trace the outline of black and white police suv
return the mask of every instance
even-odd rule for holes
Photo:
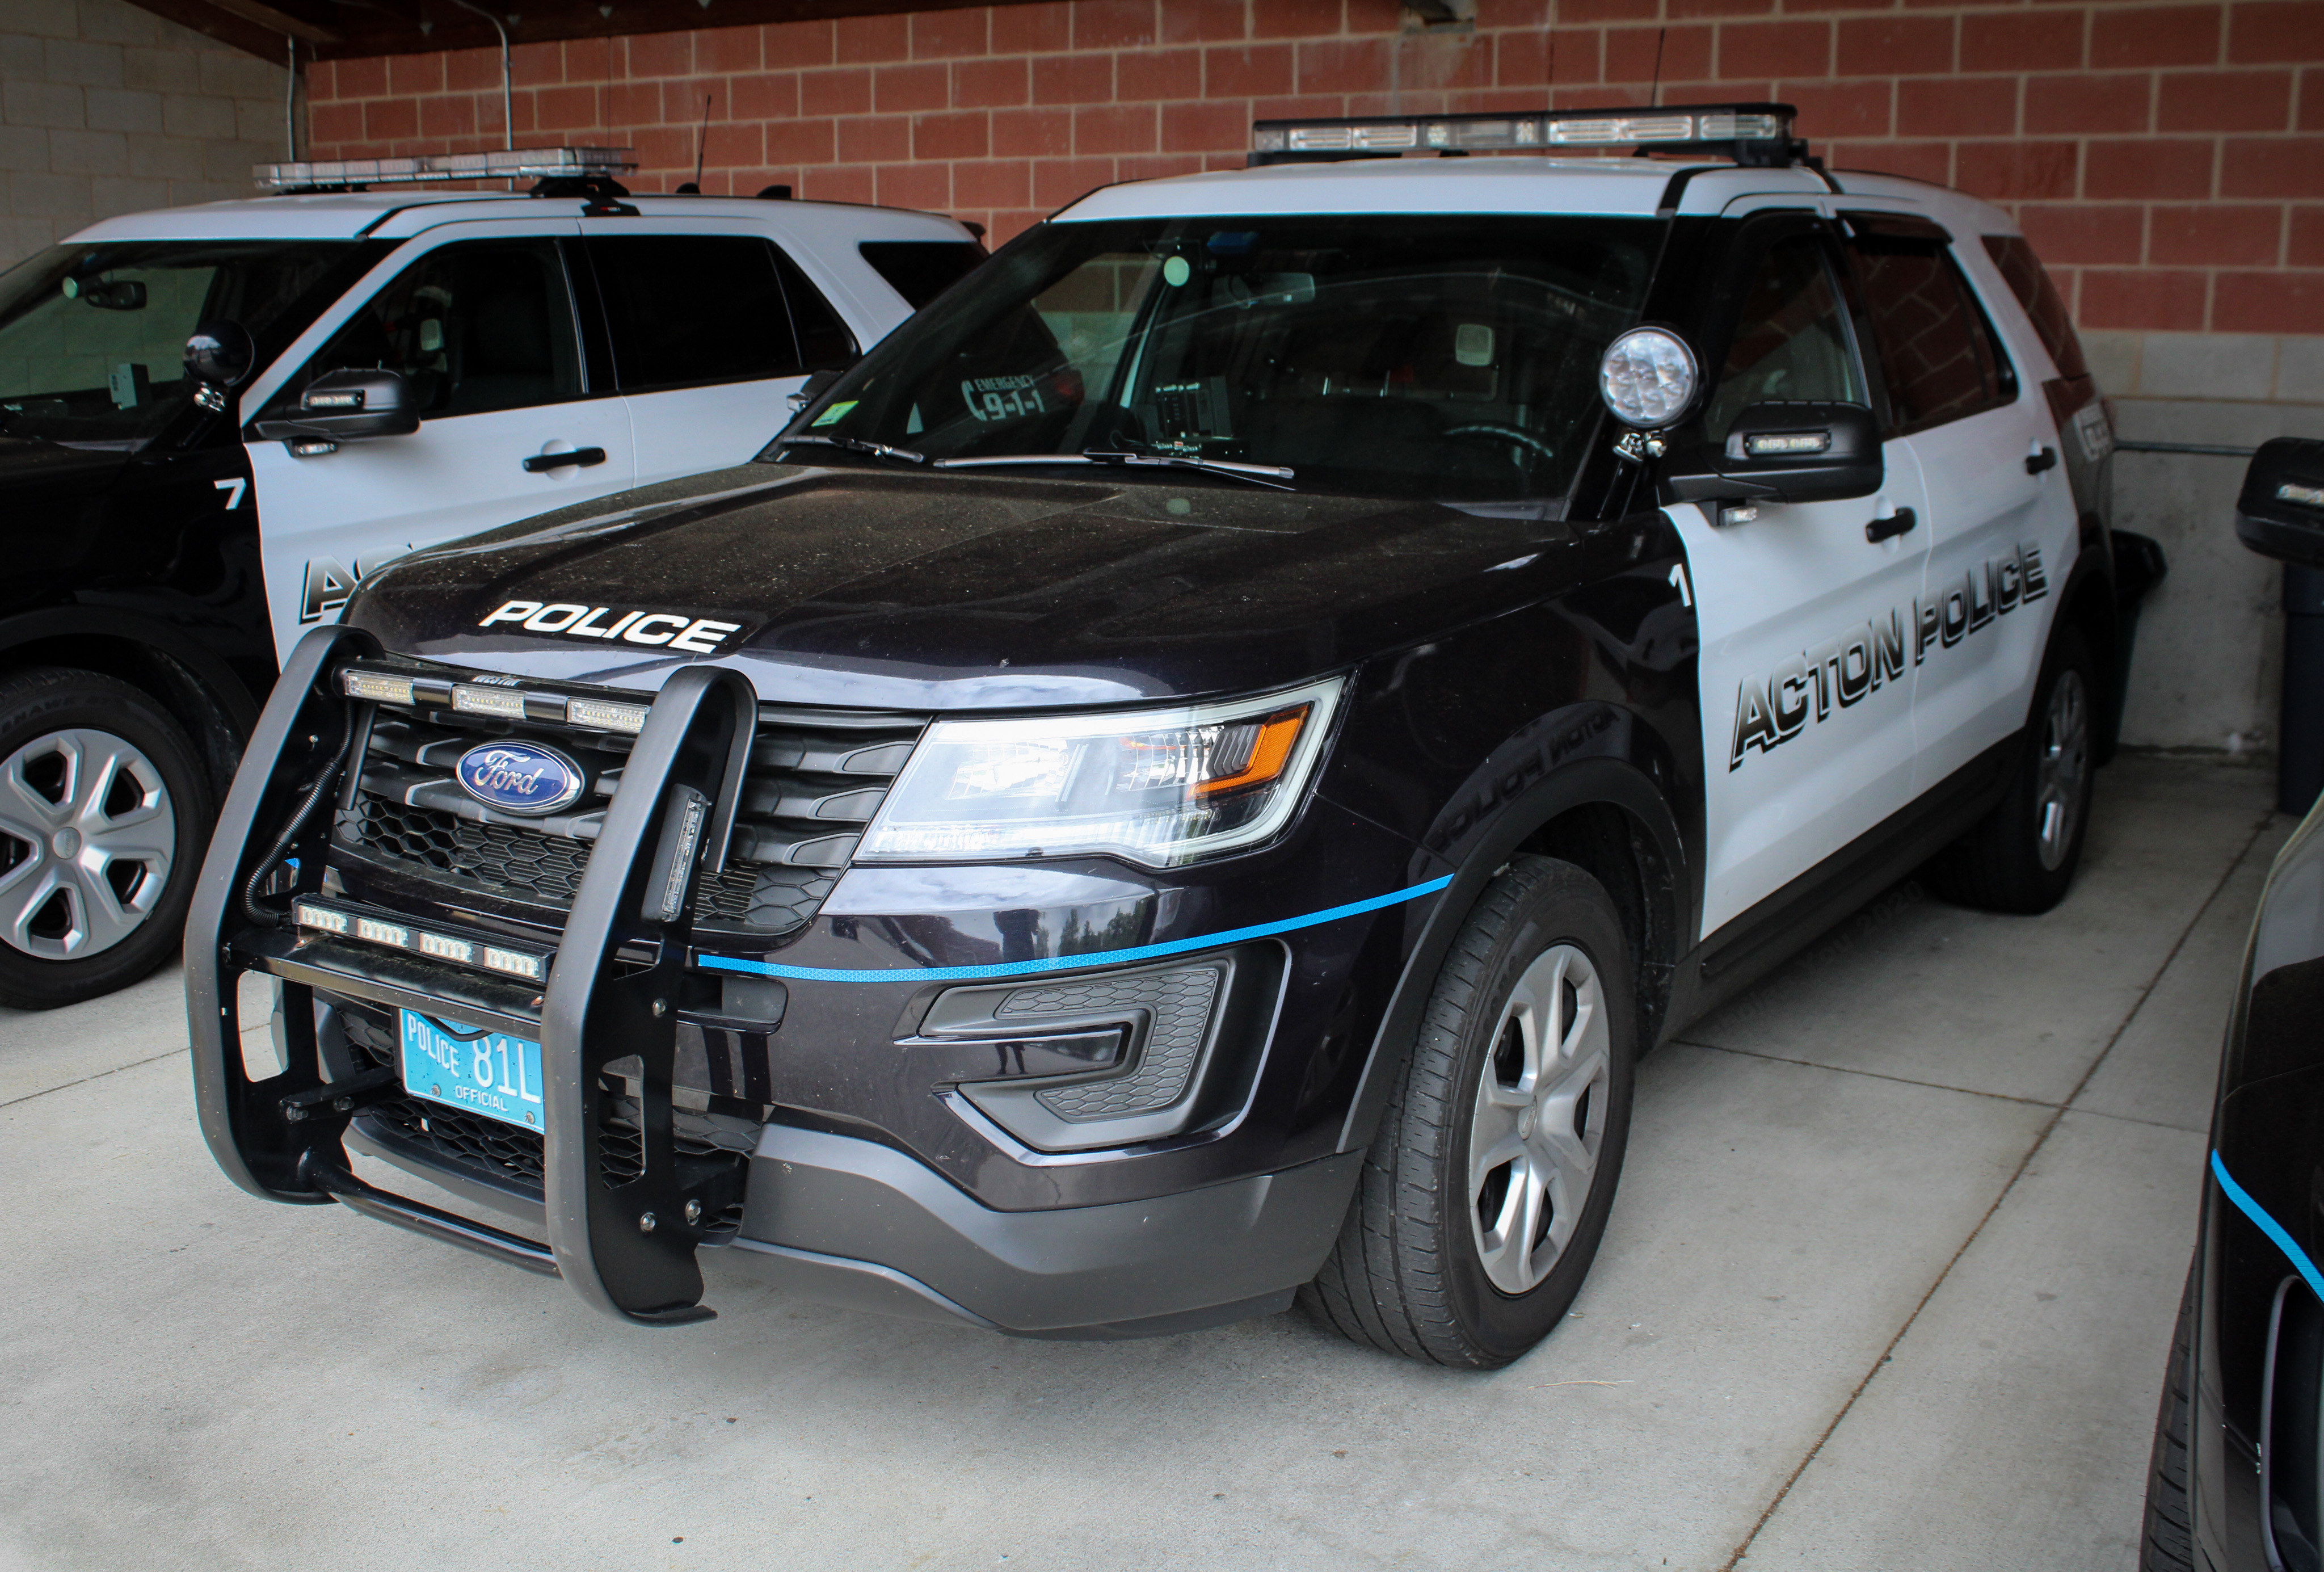
[[[259,183],[282,194],[104,220],[0,276],[0,491],[12,556],[0,578],[0,1006],[64,1004],[135,980],[174,952],[213,815],[279,664],[305,627],[335,619],[360,578],[393,554],[577,501],[747,460],[810,371],[844,365],[983,255],[969,231],[938,215],[776,200],[627,197],[616,149],[263,166]],[[418,189],[481,175],[532,180],[534,195]]]
[[[2127,599],[2159,563],[2107,525],[2108,424],[2056,295],[2003,213],[1943,189],[1804,162],[1782,106],[1260,125],[1258,168],[1104,188],[1017,240],[813,398],[755,466],[648,489],[401,559],[298,647],[233,789],[188,929],[189,1012],[204,1131],[224,1170],[257,1196],[350,1207],[551,1276],[632,1323],[704,1318],[703,1247],[809,1297],[1019,1334],[1159,1333],[1308,1304],[1355,1339],[1455,1366],[1507,1363],[1556,1325],[1599,1245],[1623,1159],[1637,1055],[1917,866],[1964,901],[2031,913],[2066,892],[2120,706]],[[283,985],[284,1062],[242,1051],[241,979]],[[374,1159],[436,1182],[491,1223],[414,1198]],[[1663,143],[1679,156],[1557,157]],[[1516,156],[1342,158],[1410,149]]]

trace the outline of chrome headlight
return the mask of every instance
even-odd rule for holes
[[[937,720],[919,742],[854,854],[857,861],[969,861],[1033,855],[1115,855],[1157,868],[1183,864],[1259,843],[1276,834],[1294,813],[1320,757],[1345,680],[1335,678],[1291,690],[1213,705],[1016,719]]]

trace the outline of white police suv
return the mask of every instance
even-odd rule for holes
[[[567,504],[745,461],[786,418],[786,400],[812,371],[842,367],[983,256],[973,233],[940,215],[791,200],[630,196],[613,178],[625,166],[614,149],[264,166],[259,182],[279,194],[106,219],[0,275],[0,502],[12,526],[0,587],[0,1005],[65,1003],[133,981],[172,950],[213,809],[278,666],[303,629],[333,619],[364,576],[401,552]],[[531,193],[421,189],[480,177],[530,182]]]
[[[1597,1250],[1622,1164],[1636,1058],[1915,867],[1967,901],[2036,912],[2065,892],[2122,696],[2131,604],[2157,556],[2107,525],[2107,421],[2056,296],[2005,214],[1945,190],[1807,162],[1777,105],[1261,125],[1254,168],[1103,188],[1031,229],[813,396],[755,464],[546,515],[396,560],[293,652],[227,801],[187,929],[189,1012],[203,1130],[226,1172],[270,1200],[337,1203],[549,1276],[636,1324],[700,1320],[703,1249],[803,1295],[1026,1335],[1165,1332],[1307,1303],[1354,1338],[1456,1366],[1504,1364],[1557,1325]],[[256,1069],[236,1048],[244,980],[282,985],[283,1057]],[[368,1155],[497,1214],[489,1225],[411,1197]]]

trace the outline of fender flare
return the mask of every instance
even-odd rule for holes
[[[105,607],[69,606],[40,609],[0,618],[0,655],[34,642],[76,636],[97,636],[139,645],[168,657],[188,670],[213,699],[239,743],[250,736],[259,719],[259,701],[222,658],[198,639],[157,620]]]
[[[1369,1148],[1420,1023],[1421,1015],[1445,957],[1466,919],[1497,872],[1526,838],[1563,813],[1582,807],[1609,806],[1622,810],[1646,829],[1668,868],[1685,909],[1674,913],[1683,951],[1692,940],[1694,871],[1684,854],[1677,823],[1665,799],[1646,773],[1627,761],[1601,757],[1580,760],[1561,768],[1506,804],[1481,833],[1425,919],[1378,1027],[1335,1150],[1342,1151]]]

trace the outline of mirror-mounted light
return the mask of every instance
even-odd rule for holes
[[[241,325],[229,319],[200,323],[186,341],[183,360],[189,375],[198,383],[219,388],[230,388],[240,384],[252,373],[256,354],[251,336]]]
[[[1691,408],[1701,383],[1699,365],[1692,350],[1675,332],[1657,327],[1639,327],[1621,334],[1606,350],[1600,367],[1600,386],[1606,406],[1622,423],[1642,430],[1660,430],[1677,423]]]
[[[1659,476],[1668,500],[1721,504],[1720,523],[1742,522],[1756,503],[1803,503],[1868,495],[1878,490],[1886,477],[1881,433],[1868,407],[1848,402],[1770,402],[1749,405],[1737,415],[1721,440],[1682,445]]]

